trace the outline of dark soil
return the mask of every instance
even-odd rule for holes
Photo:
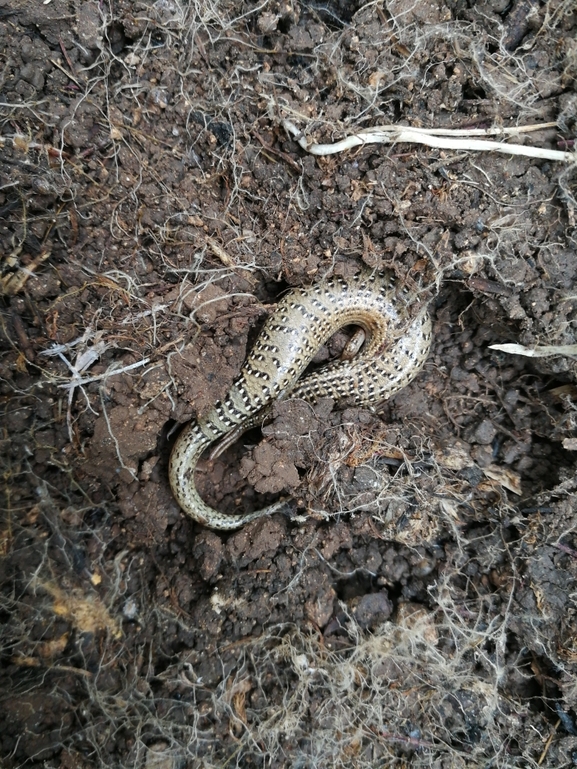
[[[391,0],[374,3],[201,2],[114,0],[0,0],[1,219],[0,432],[3,493],[1,525],[0,761],[5,767],[105,767],[567,767],[577,765],[577,390],[575,357],[530,358],[489,349],[491,344],[568,345],[577,343],[576,176],[575,166],[508,155],[373,145],[319,159],[305,153],[280,127],[287,116],[313,140],[326,143],[379,123],[455,129],[553,123],[513,141],[560,150],[574,149],[577,105],[577,11],[573,0]],[[201,528],[183,514],[169,492],[166,461],[180,425],[209,409],[228,390],[268,312],[286,289],[363,267],[390,269],[429,302],[434,324],[434,348],[422,373],[408,388],[376,410],[289,401],[275,405],[272,422],[201,468],[196,479],[206,501],[224,511],[250,510],[281,493],[295,499],[291,509],[224,535]],[[337,338],[318,354],[319,363],[336,353]]]

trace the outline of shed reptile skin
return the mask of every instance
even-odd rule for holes
[[[326,396],[339,400],[348,398],[358,405],[367,405],[388,399],[408,384],[419,372],[428,356],[431,340],[431,322],[426,310],[412,318],[409,311],[413,298],[407,289],[398,289],[390,273],[365,273],[352,278],[334,278],[308,288],[292,290],[278,303],[276,311],[267,320],[237,379],[224,399],[215,405],[207,415],[188,424],[178,437],[170,457],[169,476],[173,493],[181,508],[197,522],[216,530],[234,530],[252,520],[275,512],[286,504],[283,500],[261,510],[241,515],[223,514],[207,505],[197,492],[194,481],[194,472],[199,459],[209,444],[234,432],[238,434],[264,420],[273,401],[293,397],[312,402]],[[338,330],[347,325],[359,326],[366,332],[366,341],[354,360],[338,360],[299,381],[301,375],[323,344]]]

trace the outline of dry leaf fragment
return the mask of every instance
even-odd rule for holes
[[[50,249],[42,252],[32,261],[25,267],[20,267],[15,273],[11,273],[7,275],[0,280],[0,292],[8,296],[14,296],[22,289],[27,281],[34,273],[37,268],[52,255]]]
[[[52,608],[55,614],[63,617],[68,621],[79,631],[85,633],[94,633],[100,630],[109,630],[115,639],[121,637],[121,631],[117,622],[110,614],[108,610],[99,597],[93,594],[87,595],[77,588],[67,592],[48,582],[39,585],[54,598]]]
[[[498,483],[505,488],[518,495],[521,495],[521,488],[520,477],[518,474],[507,468],[503,468],[495,465],[491,465],[488,467],[482,469],[486,477]]]
[[[474,462],[470,455],[468,445],[457,439],[452,445],[435,450],[434,455],[435,461],[442,467],[452,470],[461,470],[465,468],[474,465]]]

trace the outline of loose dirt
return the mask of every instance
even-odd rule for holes
[[[480,128],[555,123],[515,142],[572,151],[577,111],[577,10],[569,0],[429,0],[343,3],[133,1],[0,0],[1,217],[0,434],[3,486],[1,533],[0,757],[6,767],[177,769],[183,767],[566,767],[577,765],[577,594],[576,363],[570,355],[534,359],[490,349],[490,344],[565,345],[576,344],[576,171],[553,161],[400,145],[368,146],[320,159],[306,154],[280,126],[287,116],[313,141],[330,142],[368,126],[396,123],[426,128]],[[288,510],[224,536],[197,526],[180,511],[167,486],[167,459],[180,425],[209,409],[228,390],[266,316],[286,290],[334,275],[352,275],[363,267],[391,270],[428,304],[434,323],[433,351],[420,377],[375,412],[323,399],[313,407],[295,400],[275,404],[272,421],[199,469],[196,482],[206,502],[234,515],[282,495],[294,499]],[[346,337],[339,333],[317,355],[315,366],[337,355]]]

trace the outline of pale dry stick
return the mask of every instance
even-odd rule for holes
[[[111,376],[128,372],[148,364],[152,360],[149,358],[144,358],[144,359],[120,368],[113,368],[114,364],[102,374],[96,376],[84,378],[74,378],[70,381],[59,385],[58,386],[65,389],[72,389],[76,387],[103,380]]]
[[[453,131],[449,129],[416,129],[404,126],[378,126],[360,131],[332,144],[310,144],[305,135],[290,120],[284,119],[282,125],[288,134],[293,137],[304,150],[316,156],[326,156],[367,144],[381,144],[414,143],[441,149],[467,151],[488,151],[577,164],[577,153],[492,141],[456,137],[469,136],[490,135],[498,129],[488,129],[485,133],[479,134],[485,129],[460,129]],[[526,126],[525,130],[530,129],[537,130],[536,127]],[[550,128],[550,123],[544,125]],[[514,130],[520,133],[520,128]]]
[[[564,345],[542,346],[537,346],[533,348],[528,348],[523,345],[514,343],[500,344],[490,345],[489,349],[497,350],[502,352],[536,358],[556,356],[562,356],[571,357],[577,355],[577,345]]]
[[[237,264],[223,247],[215,240],[209,236],[206,236],[206,241],[207,245],[213,253],[222,263],[226,267],[234,271],[238,275],[238,270],[243,270],[250,273],[254,273],[254,269],[250,266],[239,264]],[[252,274],[247,276],[243,274],[243,277],[250,282],[255,282]]]

